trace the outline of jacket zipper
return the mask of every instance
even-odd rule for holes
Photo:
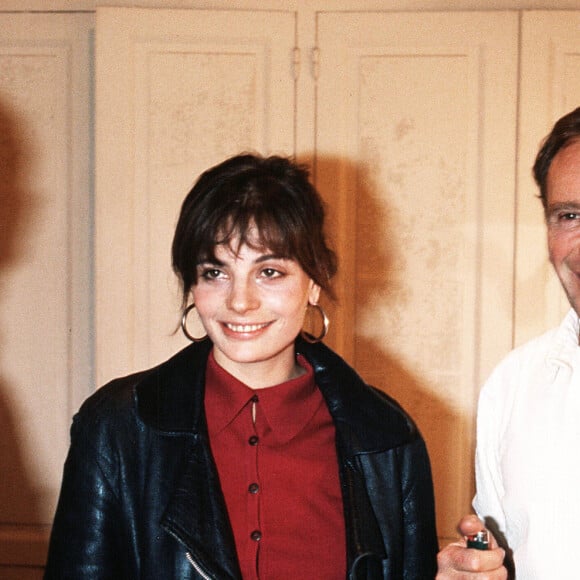
[[[198,574],[205,580],[214,580],[212,577],[207,574],[193,558],[190,552],[186,552],[186,558]]]

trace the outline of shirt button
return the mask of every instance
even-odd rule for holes
[[[254,435],[249,438],[248,442],[251,446],[255,446],[257,445],[259,440],[258,436],[257,436]]]
[[[258,395],[253,395],[251,399],[251,402],[257,403],[259,400]]]
[[[250,536],[253,541],[259,542],[261,539],[262,535],[260,531],[258,530],[254,530],[250,535]]]
[[[257,483],[253,483],[249,485],[248,489],[249,493],[254,494],[258,493],[259,489],[259,485]]]

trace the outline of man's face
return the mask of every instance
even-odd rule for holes
[[[547,205],[546,214],[548,237],[548,244],[550,259],[572,306],[580,315],[580,138],[557,152],[552,162],[547,177]]]

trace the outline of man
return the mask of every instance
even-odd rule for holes
[[[572,307],[559,327],[512,351],[496,368],[482,390],[478,411],[476,466],[477,493],[473,505],[481,520],[474,516],[466,516],[459,524],[459,532],[466,537],[485,527],[495,531],[506,551],[499,547],[495,537],[491,537],[490,550],[484,551],[467,548],[465,540],[446,547],[438,555],[438,580],[465,578],[506,579],[512,561],[519,580],[565,580],[578,577],[578,553],[577,524],[580,519],[580,503],[577,488],[580,477],[580,321],[580,106],[559,120],[544,142],[536,158],[533,170],[545,212],[550,260]]]

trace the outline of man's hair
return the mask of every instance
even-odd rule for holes
[[[533,168],[533,174],[540,191],[540,198],[545,210],[547,207],[547,177],[550,166],[554,158],[559,151],[575,141],[580,139],[580,106],[558,120],[550,133],[544,140],[536,158]]]

